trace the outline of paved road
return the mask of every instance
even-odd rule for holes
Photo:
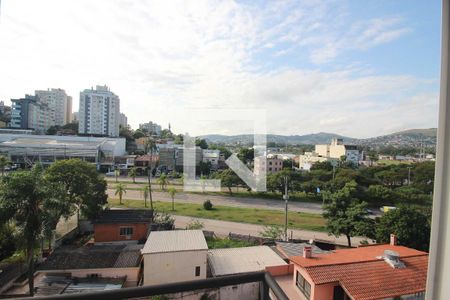
[[[175,202],[181,202],[199,204],[203,204],[204,201],[208,199],[215,205],[249,208],[253,208],[277,210],[284,210],[284,201],[280,200],[274,200],[257,198],[243,197],[236,197],[217,195],[207,195],[186,193],[178,192],[175,197]],[[298,211],[318,214],[322,213],[321,203],[313,203],[297,202],[291,201],[289,204],[289,210],[299,212]],[[167,192],[153,192],[153,198],[155,201],[172,202],[171,198]],[[136,190],[128,190],[122,198],[131,199],[143,200],[143,198],[140,191]],[[108,189],[108,196],[111,197],[116,198],[114,189]]]
[[[214,231],[217,236],[227,236],[230,232],[242,234],[246,235],[259,236],[264,226],[252,224],[206,219],[181,216],[175,215],[175,224],[177,228],[185,228],[188,223],[193,219],[201,221],[204,225],[204,229],[207,230]],[[288,235],[290,236],[292,231],[292,237],[296,239],[306,239],[304,240],[316,239],[326,241],[340,245],[347,245],[346,237],[342,236],[338,238],[330,236],[326,233],[306,230],[288,229]],[[366,239],[361,237],[355,237],[351,239],[354,246],[359,245],[361,241]]]

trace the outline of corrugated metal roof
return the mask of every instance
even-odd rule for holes
[[[208,262],[213,276],[219,276],[265,270],[266,267],[271,266],[275,266],[286,265],[287,263],[272,250],[267,246],[256,246],[252,247],[234,248],[216,249],[208,250]]]
[[[282,253],[287,257],[285,258],[289,258],[293,256],[299,256],[303,255],[303,247],[308,246],[312,247],[312,253],[315,254],[321,254],[328,253],[328,251],[325,251],[314,245],[309,244],[305,243],[301,243],[281,242],[276,242],[277,248],[282,251]]]
[[[208,248],[203,232],[200,230],[174,230],[172,231],[155,231],[151,232],[142,250],[142,254],[160,253],[169,252],[187,251],[198,250],[207,250]]]

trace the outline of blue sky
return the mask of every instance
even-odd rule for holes
[[[37,89],[63,88],[73,97],[76,111],[80,90],[99,84],[107,84],[121,99],[121,108],[135,129],[139,123],[151,120],[166,126],[170,122],[175,132],[236,134],[249,132],[252,128],[238,122],[194,122],[185,109],[265,109],[267,113],[267,129],[270,134],[305,134],[317,132],[333,132],[354,137],[369,137],[405,129],[435,127],[437,123],[440,47],[440,1],[236,1],[197,1],[65,0],[3,0],[0,21],[0,100],[20,97]]]

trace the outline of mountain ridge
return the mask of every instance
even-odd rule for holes
[[[383,144],[387,146],[420,146],[422,145],[427,147],[436,145],[437,129],[435,128],[425,128],[421,129],[409,129],[388,134],[369,138],[354,138],[333,133],[322,132],[302,135],[285,135],[267,134],[267,143],[273,142],[279,144],[287,144],[291,145],[298,144],[325,144],[330,142],[332,138],[342,138],[345,143],[360,145],[378,145]],[[199,136],[211,143],[236,144],[251,144],[253,141],[253,135],[249,134],[231,135],[210,134]]]

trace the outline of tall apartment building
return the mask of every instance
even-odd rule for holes
[[[148,132],[156,135],[160,135],[162,130],[162,128],[161,126],[157,124],[152,122],[153,121],[148,121],[150,122],[144,123],[139,125],[139,129],[148,131]]]
[[[67,114],[69,108],[68,99],[69,97],[63,89],[50,89],[46,90],[39,90],[35,91],[35,95],[27,95],[23,98],[17,99],[11,99],[12,104],[11,119],[10,127],[18,129],[33,129],[38,133],[44,134],[49,127],[57,125],[61,126],[68,123]],[[71,109],[71,102],[70,104],[70,111]]]
[[[67,96],[67,101],[66,118],[66,124],[69,123],[71,123],[73,121],[72,106],[73,100],[71,96]]]
[[[127,117],[124,113],[120,113],[120,119],[119,123],[122,128],[127,128],[128,126]]]
[[[24,98],[16,99],[11,99],[12,104],[11,119],[10,127],[16,129],[34,129],[37,133],[44,134],[47,129],[51,126],[55,125],[54,118],[51,117],[51,111],[47,104],[39,101],[38,97],[30,95],[26,95]]]
[[[65,90],[61,89],[55,89],[51,89],[43,90],[39,90],[35,91],[35,95],[37,96],[38,100],[41,104],[47,105],[48,109],[47,113],[51,120],[49,122],[54,123],[54,125],[62,126],[70,122],[70,117],[72,104],[71,97],[66,94]]]
[[[107,86],[101,86],[97,85],[95,91],[93,88],[84,90],[85,91],[80,92],[79,119],[79,134],[89,134],[102,135],[114,137],[119,136],[120,108],[120,98],[112,92],[110,90]]]

